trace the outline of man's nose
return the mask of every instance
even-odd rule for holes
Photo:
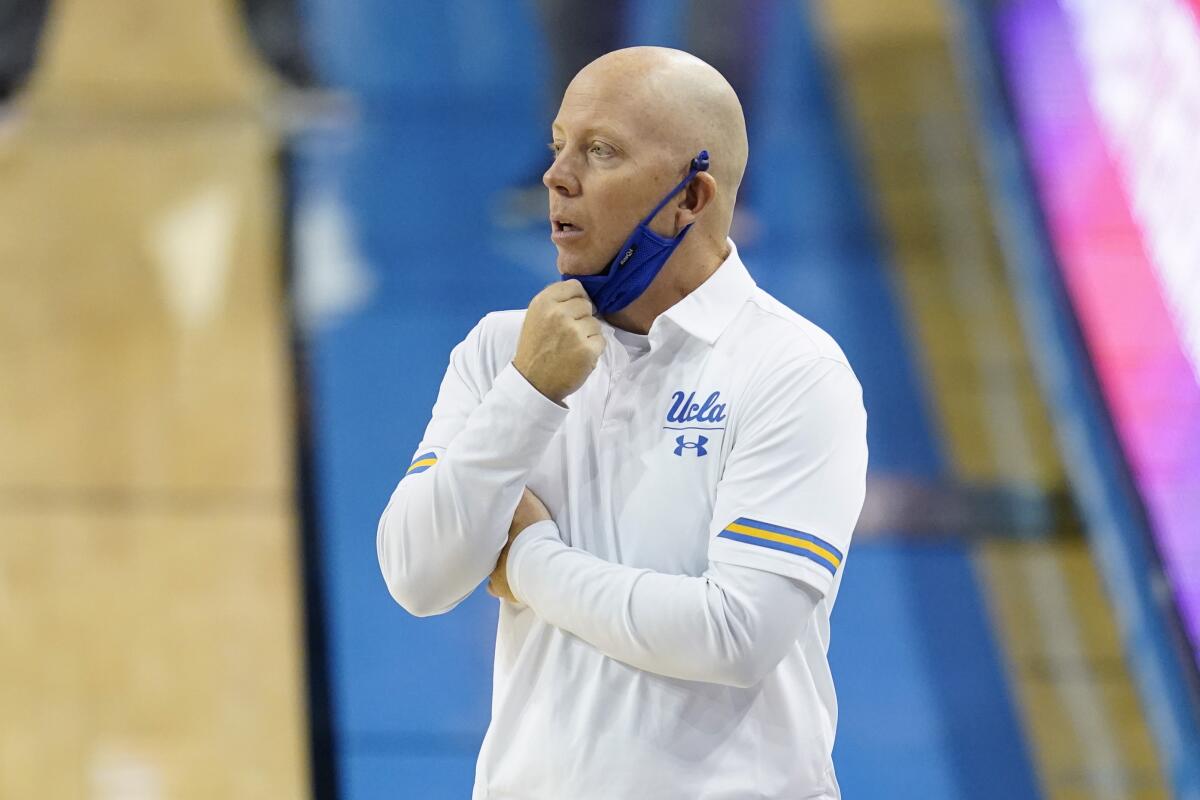
[[[567,159],[560,155],[551,164],[543,176],[543,182],[546,187],[551,190],[567,196],[573,196],[579,193],[579,182],[573,170],[566,164]]]

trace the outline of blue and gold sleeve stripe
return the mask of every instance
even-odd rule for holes
[[[410,465],[405,473],[405,477],[425,471],[434,465],[438,460],[437,455],[431,451],[430,452],[417,456]]]
[[[843,554],[831,544],[816,536],[805,532],[743,517],[740,517],[724,529],[717,537],[760,546],[808,558],[834,574],[843,559]]]

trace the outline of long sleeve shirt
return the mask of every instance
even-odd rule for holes
[[[826,657],[829,620],[864,493],[867,454],[861,390],[842,352],[827,334],[756,287],[734,251],[713,277],[654,321],[641,356],[620,345],[614,328],[603,326],[610,343],[593,374],[561,407],[538,393],[511,364],[524,312],[502,312],[487,316],[454,351],[425,435],[380,521],[377,552],[387,585],[398,603],[419,616],[449,611],[492,571],[525,485],[546,504],[554,521],[534,524],[515,540],[509,555],[509,581],[522,604],[501,603],[494,677],[493,716],[478,762],[474,797],[838,797],[831,756],[837,706]]]

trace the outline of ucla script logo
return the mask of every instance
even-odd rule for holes
[[[675,391],[672,396],[672,401],[666,416],[667,425],[663,428],[674,430],[723,430],[726,417],[726,405],[720,401],[720,393],[715,391],[710,394],[700,403],[696,402],[696,392],[686,394],[682,391]],[[689,451],[698,458],[708,455],[707,445],[710,438],[701,434],[696,434],[693,442],[686,433],[675,437],[674,455],[681,457]]]
[[[725,421],[725,404],[720,402],[720,392],[713,391],[702,403],[695,403],[695,391],[685,396],[682,391],[675,391],[672,396],[672,403],[666,418],[668,423],[680,424],[689,422],[706,423],[717,423]]]

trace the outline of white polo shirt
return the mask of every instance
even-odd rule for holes
[[[417,615],[445,612],[458,603],[490,573],[525,485],[545,503],[555,521],[532,526],[513,545],[507,566],[513,592],[530,605],[500,604],[491,721],[477,765],[474,798],[585,800],[589,798],[838,798],[831,756],[838,709],[827,661],[829,620],[865,491],[867,449],[861,387],[832,337],[757,287],[731,244],[728,259],[703,285],[658,317],[645,338],[602,325],[608,345],[586,383],[560,406],[541,395],[511,365],[525,311],[489,313],[454,350],[425,436],[379,523],[378,554],[387,585],[398,602]],[[730,667],[732,655],[761,646],[760,637],[780,639],[766,662],[750,668]],[[782,611],[762,625],[736,601],[750,596],[763,616],[762,598],[778,598]]]

